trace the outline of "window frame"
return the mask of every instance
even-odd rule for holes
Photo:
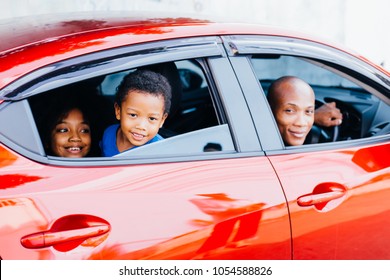
[[[390,135],[373,136],[373,137],[326,143],[311,144],[289,147],[285,147],[282,140],[272,113],[270,109],[264,92],[257,78],[250,60],[250,56],[262,54],[271,54],[297,57],[319,62],[330,68],[356,80],[358,85],[366,89],[385,103],[390,105],[390,87],[388,84],[388,78],[380,73],[372,66],[356,58],[349,54],[335,48],[310,41],[286,37],[253,35],[236,35],[232,36],[225,36],[222,38],[230,60],[238,78],[240,84],[243,88],[244,95],[248,103],[263,150],[269,155],[334,149],[362,145],[380,143],[389,140]]]
[[[242,94],[230,65],[226,58],[226,54],[219,37],[215,36],[176,39],[128,46],[102,51],[68,59],[42,68],[32,72],[14,82],[2,90],[0,94],[6,101],[0,104],[0,116],[6,104],[12,109],[14,103],[27,102],[27,98],[56,88],[91,78],[132,68],[163,62],[202,58],[205,62],[205,72],[213,96],[219,94],[217,104],[223,107],[215,109],[225,111],[232,139],[236,148],[236,153],[207,153],[196,155],[189,155],[180,157],[174,156],[166,156],[126,158],[89,157],[73,159],[49,156],[45,154],[39,134],[29,106],[24,113],[29,120],[31,131],[17,138],[22,139],[28,139],[32,138],[36,145],[31,147],[4,135],[0,135],[1,142],[17,152],[33,160],[46,164],[65,166],[91,166],[167,162],[211,159],[242,156],[240,152],[254,151],[259,152],[260,146],[257,136],[253,133],[254,138],[248,140],[245,133],[254,130],[247,108],[236,108],[237,102],[246,107]],[[237,119],[239,110],[247,112],[247,123],[243,128]],[[232,87],[236,90],[235,98],[227,99],[222,97],[225,92],[230,91]],[[217,81],[221,76],[217,74],[224,69],[223,81]],[[232,106],[234,113],[230,112]]]

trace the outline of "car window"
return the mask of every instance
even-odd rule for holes
[[[390,106],[370,92],[370,87],[365,85],[365,81],[359,77],[353,77],[341,70],[332,67],[319,61],[294,56],[274,55],[254,55],[250,57],[251,64],[262,88],[264,94],[268,95],[268,90],[273,81],[284,76],[295,76],[307,82],[313,89],[315,93],[315,107],[318,108],[326,103],[335,102],[343,116],[342,124],[336,127],[325,127],[314,123],[313,127],[306,140],[305,144],[310,144],[348,140],[357,139],[386,134],[390,132],[389,118],[390,112]]]
[[[272,81],[280,77],[290,75],[299,77],[311,85],[327,87],[332,87],[359,88],[357,85],[343,77],[334,73],[327,69],[315,66],[308,60],[301,58],[290,56],[253,56],[251,60],[254,68],[255,72],[261,81],[265,81],[267,80]]]
[[[195,154],[207,152],[231,152],[235,151],[229,128],[224,119],[224,114],[216,104],[217,95],[212,92],[200,62],[194,59],[147,65],[101,76],[51,90],[29,98],[29,103],[44,147],[47,155],[53,156],[52,148],[48,145],[48,127],[50,123],[51,111],[71,98],[76,99],[84,104],[90,118],[92,145],[91,151],[88,156],[101,157],[101,140],[104,132],[107,127],[118,122],[115,116],[114,107],[116,89],[125,75],[139,69],[148,69],[162,74],[169,80],[172,90],[171,110],[163,126],[158,133],[164,140],[120,154],[120,158],[138,155],[155,156],[171,154],[177,155],[184,154]]]

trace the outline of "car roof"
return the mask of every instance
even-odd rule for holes
[[[140,28],[144,29],[146,33],[150,32],[159,27],[179,25],[193,25],[205,23],[208,21],[188,18],[164,18],[131,14],[126,14],[118,12],[102,13],[87,13],[82,13],[51,14],[38,16],[29,16],[4,20],[0,22],[0,33],[2,37],[0,44],[0,53],[11,51],[14,49],[33,45],[38,43],[43,44],[46,42],[88,33],[112,29],[127,29],[136,33]]]
[[[161,16],[150,13],[120,12],[96,12],[92,13],[82,12],[76,13],[52,14],[14,18],[0,21],[0,32],[2,40],[0,42],[0,53],[8,52],[16,49],[39,44],[41,45],[51,41],[73,37],[106,30],[126,30],[129,34],[138,35],[155,34],[153,35],[172,34],[170,37],[179,37],[184,35],[179,30],[186,28],[186,36],[203,35],[222,35],[230,32],[243,34],[250,33],[259,34],[259,32],[270,35],[287,35],[292,33],[278,28],[267,27],[255,25],[256,29],[250,32],[252,24],[233,24],[233,29],[231,24],[213,20],[189,17],[181,17],[165,14]],[[218,30],[210,27],[214,25],[218,25]],[[134,44],[136,41],[131,40]]]
[[[313,39],[298,33],[272,27],[268,27],[251,24],[225,23],[213,21],[206,19],[197,19],[188,17],[156,16],[150,14],[114,12],[94,13],[71,13],[24,17],[11,19],[0,22],[0,61],[0,89],[22,76],[33,70],[58,61],[84,54],[120,46],[166,39],[196,36],[245,34],[251,34],[294,37],[313,41]]]

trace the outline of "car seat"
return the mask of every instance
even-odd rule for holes
[[[159,133],[162,137],[167,138],[172,136],[177,135],[177,132],[169,129],[170,125],[177,115],[178,115],[182,96],[182,85],[179,73],[176,64],[173,62],[167,62],[145,66],[139,69],[149,70],[156,72],[166,77],[171,86],[172,94],[170,111],[168,117],[163,126],[159,131]]]

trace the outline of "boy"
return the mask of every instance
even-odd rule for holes
[[[112,156],[136,147],[155,142],[164,139],[158,133],[168,115],[171,104],[171,87],[167,79],[160,74],[147,70],[137,70],[124,77],[117,90],[115,105],[114,103],[116,117],[119,123],[110,126],[105,130],[101,144],[102,152],[103,156]]]

